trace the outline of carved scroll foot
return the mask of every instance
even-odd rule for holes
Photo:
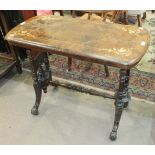
[[[31,110],[31,114],[34,115],[38,115],[39,113],[38,108],[35,104]]]
[[[110,134],[109,138],[113,141],[117,139],[117,131],[116,127],[114,127]]]
[[[122,113],[123,109],[123,105],[124,107],[123,103],[122,106],[118,107],[117,105],[115,108],[115,118],[113,128],[110,134],[110,137],[109,138],[114,141],[115,139],[116,141],[117,136],[117,132],[118,128]]]
[[[36,115],[40,114],[39,113],[38,109],[41,101],[42,94],[42,90],[40,85],[38,84],[40,83],[35,83],[34,81],[34,87],[36,98],[35,104],[31,110],[31,114]]]

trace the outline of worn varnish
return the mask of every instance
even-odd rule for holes
[[[68,55],[74,57],[80,57],[85,58],[91,60],[95,60],[95,62],[106,64],[122,68],[127,69],[137,64],[145,53],[148,47],[149,41],[149,35],[147,31],[142,28],[139,28],[135,26],[125,25],[106,23],[99,23],[81,19],[75,18],[75,19],[67,17],[51,16],[36,16],[22,23],[13,29],[7,34],[6,38],[9,42],[20,46],[35,47],[41,48],[52,52],[59,52],[59,54]]]

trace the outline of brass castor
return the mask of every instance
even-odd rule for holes
[[[31,108],[31,114],[34,115],[38,115],[39,113],[38,108],[36,106],[33,106],[32,110]]]

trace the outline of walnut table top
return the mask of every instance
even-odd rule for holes
[[[125,25],[106,23],[100,23],[94,22],[87,20],[75,18],[54,16],[50,15],[51,16],[37,16],[30,19],[24,22],[17,26],[13,29],[7,34],[6,38],[9,42],[18,46],[30,48],[36,48],[59,54],[66,55],[77,58],[84,58],[92,61],[109,65],[126,69],[130,68],[138,63],[141,59],[147,50],[149,43],[149,34],[145,29],[136,27],[136,26]]]

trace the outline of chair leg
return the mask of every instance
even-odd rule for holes
[[[107,14],[109,13],[105,13],[103,17],[103,22],[105,22],[107,18]]]
[[[72,59],[73,58],[68,57],[68,71],[71,71]]]
[[[109,73],[108,66],[106,65],[104,65],[105,73],[106,77],[109,77]]]
[[[116,18],[117,11],[113,11],[110,21],[112,22],[115,21],[115,16]]]
[[[124,21],[125,25],[128,25],[128,22],[127,11],[124,11]]]
[[[138,27],[141,27],[142,25],[141,19],[141,15],[137,15],[138,25]]]
[[[76,16],[76,11],[75,10],[71,10],[71,14],[74,19]]]
[[[88,19],[89,21],[92,15],[92,13],[90,11],[88,14]]]
[[[142,20],[143,18],[143,20],[146,19],[147,15],[145,11],[143,14]]]
[[[58,10],[61,16],[64,16],[63,10]]]

